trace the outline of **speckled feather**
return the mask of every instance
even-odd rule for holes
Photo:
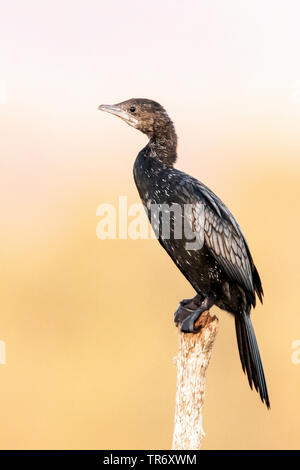
[[[144,204],[149,208],[151,204],[169,204],[176,203],[181,205],[190,204],[194,207],[193,214],[194,220],[190,222],[194,231],[199,239],[205,239],[203,253],[211,255],[209,263],[213,257],[217,263],[213,264],[217,272],[222,271],[224,279],[236,282],[243,288],[250,303],[255,306],[255,289],[261,298],[262,288],[259,279],[255,274],[256,270],[245,239],[239,226],[228,209],[213,192],[200,182],[194,178],[172,167],[166,166],[161,162],[148,156],[150,150],[146,147],[139,155],[136,161],[134,169],[135,180]],[[172,248],[173,241],[172,236],[170,240],[159,239],[160,243],[168,252],[173,260],[184,270],[184,259],[191,263],[192,258],[199,259],[199,252],[186,252],[184,238],[180,246],[180,253]],[[197,216],[197,207],[200,203],[204,208],[204,218],[202,224]],[[197,286],[197,292],[202,292],[200,279]],[[200,276],[202,266],[198,264],[197,268]],[[151,220],[151,211],[147,214]],[[189,273],[184,272],[187,278]]]
[[[234,315],[238,347],[243,370],[247,375],[250,387],[254,385],[264,403],[270,408],[269,399],[263,369],[253,327],[250,318],[251,307],[256,305],[256,294],[262,302],[263,291],[259,275],[253,261],[245,238],[237,222],[229,210],[213,192],[198,180],[173,167],[177,157],[177,138],[173,123],[162,106],[156,102],[146,99],[131,99],[116,105],[101,105],[100,109],[116,115],[148,136],[150,140],[146,146],[138,155],[134,165],[134,177],[136,185],[154,231],[158,234],[158,240],[179,269],[197,292],[204,309],[214,304]],[[185,233],[180,237],[176,237],[174,228],[179,218],[182,226],[188,225],[198,241],[198,249],[191,249],[187,244],[190,240]],[[170,236],[166,237],[161,229],[161,215],[153,214],[153,205],[159,205],[170,218]],[[183,210],[175,216],[169,206],[179,205]],[[183,209],[187,204],[192,209],[187,213]],[[189,326],[188,331],[193,331]]]

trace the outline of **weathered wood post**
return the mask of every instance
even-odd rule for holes
[[[218,320],[216,316],[211,316],[207,310],[200,317],[196,326],[201,326],[201,332],[194,334],[178,332],[179,340],[179,349],[177,359],[177,385],[176,398],[175,421],[172,450],[200,450],[202,440],[205,434],[203,430],[202,421],[202,411],[205,393],[206,375],[218,329]]]

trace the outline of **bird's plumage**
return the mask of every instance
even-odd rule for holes
[[[199,298],[203,300],[203,308],[196,309],[195,313],[203,311],[214,304],[234,315],[239,352],[243,370],[247,374],[250,387],[254,386],[269,408],[270,404],[262,365],[258,347],[250,317],[251,308],[256,306],[256,294],[262,302],[263,291],[261,281],[242,231],[234,217],[222,201],[205,185],[193,177],[172,167],[177,157],[176,149],[177,139],[173,124],[165,111],[159,104],[148,100],[132,99],[112,107],[112,112],[146,134],[150,139],[145,148],[138,154],[134,166],[134,177],[136,185],[150,221],[160,243],[183,274],[195,289]],[[193,331],[193,322],[187,321],[183,331]],[[164,233],[163,220],[169,220],[169,234]],[[182,229],[180,237],[176,236],[179,225]]]
[[[187,241],[184,237],[180,240],[172,238],[172,232],[170,238],[164,238],[155,226],[159,241],[180,270],[199,294],[207,295],[212,292],[216,295],[216,305],[234,315],[238,345],[242,366],[247,375],[250,386],[254,385],[262,400],[270,407],[269,399],[261,359],[250,317],[250,308],[256,304],[255,291],[261,301],[263,292],[260,278],[251,256],[249,248],[241,229],[230,211],[218,197],[202,183],[192,177],[149,156],[149,148],[146,147],[137,157],[134,167],[134,177],[139,193],[144,204],[150,221],[155,224],[151,217],[151,207],[159,205],[164,209],[176,204],[180,205],[189,204],[192,209],[188,217],[182,210],[183,224],[190,224],[197,238],[203,245],[200,250],[186,250]]]

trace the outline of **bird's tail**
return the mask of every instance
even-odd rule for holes
[[[247,375],[250,387],[254,384],[255,389],[259,392],[262,402],[265,402],[267,408],[270,408],[268,393],[263,368],[260,356],[259,350],[254,331],[249,314],[245,312],[235,313],[235,321],[237,341],[243,370]]]

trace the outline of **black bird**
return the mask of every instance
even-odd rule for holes
[[[242,367],[247,376],[251,389],[252,383],[269,409],[270,405],[260,354],[250,316],[251,308],[256,306],[256,294],[262,303],[263,291],[261,281],[242,231],[232,214],[219,198],[205,185],[189,175],[174,168],[177,157],[177,138],[173,123],[162,106],[156,102],[146,99],[132,99],[113,105],[100,105],[99,109],[115,115],[148,136],[150,142],[139,152],[134,165],[134,177],[137,188],[151,223],[160,243],[198,294],[194,298],[181,301],[174,318],[176,324],[180,323],[182,332],[196,333],[195,323],[201,314],[215,305],[234,315],[238,347]],[[169,215],[169,235],[164,231],[163,223]],[[190,230],[182,230],[186,226]]]

